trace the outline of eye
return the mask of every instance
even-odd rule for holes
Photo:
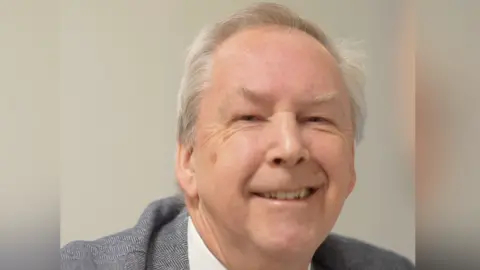
[[[254,122],[258,121],[262,121],[262,118],[260,116],[252,115],[242,115],[237,118],[237,119],[241,121]]]
[[[306,120],[306,122],[313,123],[327,123],[331,122],[327,119],[323,117],[315,116],[310,116],[312,117],[308,117],[304,120]]]

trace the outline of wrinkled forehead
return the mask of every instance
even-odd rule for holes
[[[236,34],[225,41],[218,47],[213,56],[211,85],[216,94],[230,96],[243,89],[249,89],[257,94],[279,100],[286,99],[290,100],[315,98],[324,94],[336,93],[340,98],[345,97],[345,88],[337,62],[321,43],[306,33],[297,30],[275,27],[264,27],[246,30]]]

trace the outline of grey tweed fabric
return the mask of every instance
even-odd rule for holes
[[[187,229],[188,215],[182,197],[176,196],[156,201],[150,204],[141,216],[139,221],[133,228],[93,241],[76,241],[68,244],[61,249],[61,269],[66,270],[172,270],[189,270],[187,239]],[[356,240],[331,233],[316,252],[312,260],[312,269],[317,270],[383,270],[390,269],[395,270],[414,269],[413,264],[405,258],[394,253]]]

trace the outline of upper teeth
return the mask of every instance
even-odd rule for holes
[[[292,192],[273,192],[261,193],[260,195],[263,197],[277,199],[287,199],[285,200],[294,199],[302,199],[310,195],[312,191],[308,188],[305,188],[300,190]]]

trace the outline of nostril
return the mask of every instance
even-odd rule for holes
[[[306,158],[302,157],[298,159],[297,164],[297,165],[305,161],[305,159]]]
[[[273,158],[273,163],[276,165],[281,165],[282,163],[282,159],[280,158],[275,158],[274,160]]]

